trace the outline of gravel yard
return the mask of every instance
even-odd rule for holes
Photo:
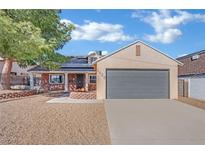
[[[46,103],[46,101],[50,100],[53,96],[40,95],[30,96],[30,97],[13,100],[9,100],[0,103],[0,144],[110,144],[110,140],[107,122],[103,103],[87,104],[56,104]]]

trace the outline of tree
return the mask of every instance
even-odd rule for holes
[[[70,34],[75,27],[71,24],[60,23],[60,10],[0,10],[0,55],[5,61],[2,71],[1,81],[1,85],[3,89],[10,89],[10,75],[12,67],[12,63],[15,61],[22,67],[27,67],[27,66],[36,64],[51,69],[55,69],[59,67],[59,65],[68,59],[62,55],[58,54],[56,51],[64,46],[71,38]]]

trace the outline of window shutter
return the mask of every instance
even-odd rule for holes
[[[136,56],[140,56],[140,45],[136,45]]]

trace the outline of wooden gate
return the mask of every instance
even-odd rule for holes
[[[179,97],[188,97],[189,96],[188,87],[189,89],[189,84],[188,79],[178,79],[178,93]]]

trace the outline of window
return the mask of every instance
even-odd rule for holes
[[[59,74],[54,74],[56,75],[50,75],[50,83],[53,84],[60,84],[64,83],[64,76]]]
[[[96,83],[96,75],[90,75],[90,83]]]
[[[199,55],[193,55],[191,58],[192,61],[196,60],[201,56]]]

